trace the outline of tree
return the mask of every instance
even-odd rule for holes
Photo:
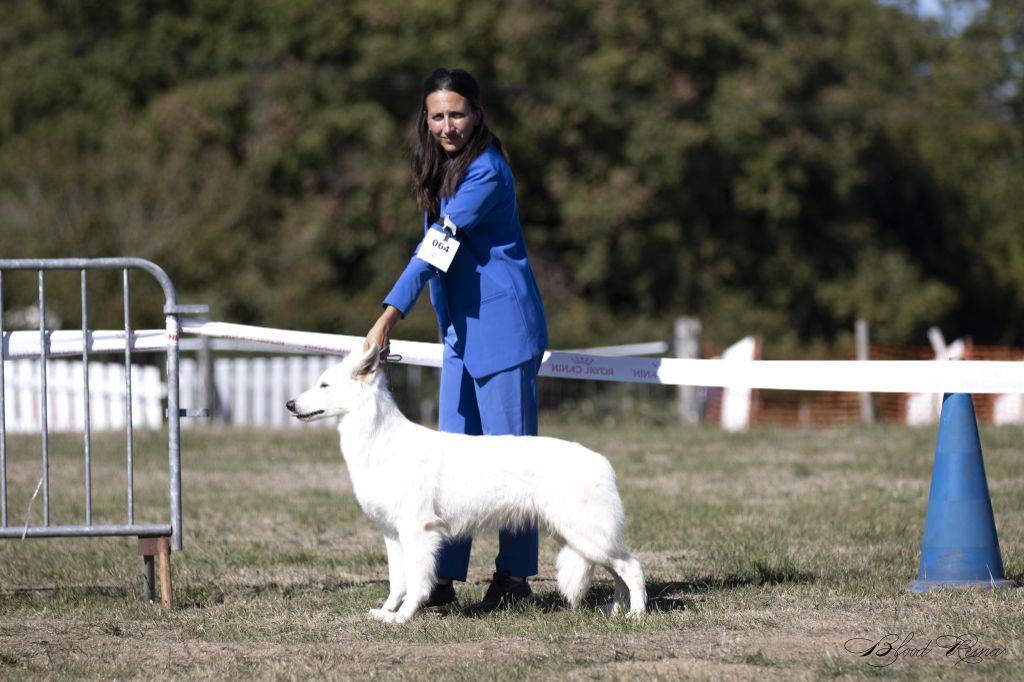
[[[4,256],[133,255],[151,258],[169,270],[185,299],[212,303],[215,317],[241,322],[361,334],[417,242],[420,220],[410,200],[407,149],[421,78],[438,64],[467,67],[481,79],[489,121],[510,148],[528,245],[549,309],[556,347],[666,335],[673,316],[700,315],[711,340],[723,344],[754,331],[766,336],[768,355],[786,355],[845,342],[854,317],[868,317],[878,339],[918,342],[932,323],[982,342],[1024,343],[1018,324],[1024,293],[1024,248],[1017,237],[1021,221],[1021,10],[1010,0],[986,2],[959,33],[895,5],[850,0],[713,3],[706,0],[511,0],[505,3],[399,1],[227,0],[81,3],[23,0],[13,4],[0,29],[0,226]],[[437,335],[429,306],[420,304],[402,334],[429,340]]]

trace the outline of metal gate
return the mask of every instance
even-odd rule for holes
[[[15,332],[4,329],[4,271],[36,271],[38,275],[38,348],[27,353],[38,360],[41,475],[35,494],[42,492],[42,525],[12,525],[8,508],[7,441],[4,363],[0,361],[0,538],[31,538],[125,536],[138,536],[140,553],[145,558],[145,589],[147,599],[153,599],[153,555],[161,559],[161,598],[168,607],[172,601],[169,566],[170,550],[182,550],[182,519],[180,453],[180,416],[201,416],[180,409],[178,380],[180,315],[207,313],[208,305],[178,305],[175,287],[165,271],[151,261],[135,258],[105,258],[101,259],[0,259],[0,334],[4,361],[13,356],[11,344]],[[89,373],[90,353],[97,351],[99,339],[90,328],[87,290],[88,272],[99,270],[121,270],[124,315],[123,346],[125,369],[125,423],[127,482],[125,523],[94,524],[92,511],[92,460]],[[138,523],[135,518],[134,461],[132,406],[132,353],[139,350],[139,338],[132,332],[130,271],[141,271],[154,278],[163,291],[166,335],[149,349],[166,353],[167,429],[169,512],[167,523],[153,524]],[[50,461],[47,358],[80,353],[83,369],[82,398],[85,514],[82,524],[52,525],[50,518]],[[58,270],[79,271],[81,294],[81,334],[62,332],[60,347],[55,347],[57,330],[47,329],[46,272]],[[75,348],[74,338],[80,339],[80,348]]]

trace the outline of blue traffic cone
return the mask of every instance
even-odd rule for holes
[[[985,472],[973,403],[969,394],[956,393],[944,396],[940,419],[931,486],[917,579],[908,584],[909,591],[920,592],[941,588],[965,587],[976,588],[1003,588],[1016,586],[1015,582],[1005,578]]]

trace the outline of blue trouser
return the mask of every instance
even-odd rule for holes
[[[536,392],[536,378],[541,362],[540,356],[510,369],[476,380],[466,370],[461,359],[445,343],[440,385],[439,412],[439,430],[472,435],[537,435],[538,427]],[[500,530],[499,535],[499,552],[495,562],[496,571],[523,577],[536,575],[538,559],[538,534],[536,526],[518,531]],[[466,581],[471,550],[472,539],[443,543],[438,553],[437,576]]]

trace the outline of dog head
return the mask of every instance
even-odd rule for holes
[[[342,416],[357,409],[372,398],[372,394],[379,390],[378,379],[378,370],[380,359],[378,346],[374,345],[364,353],[353,352],[342,361],[323,372],[314,386],[286,403],[287,409],[297,418],[303,421],[311,421],[325,418]]]

